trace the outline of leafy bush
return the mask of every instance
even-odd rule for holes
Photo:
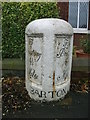
[[[84,52],[90,54],[90,36],[86,39],[81,41],[81,47],[83,47]]]
[[[25,3],[21,2],[12,2],[10,3],[2,3],[2,34],[2,57],[5,58],[24,58],[25,54],[25,29],[28,23],[36,19],[45,18],[59,18],[59,15],[58,10],[56,4],[57,3],[49,3],[41,2],[43,3],[35,2],[29,2]]]

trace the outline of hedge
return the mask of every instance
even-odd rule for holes
[[[7,3],[9,2],[6,2],[2,3],[2,58],[20,58],[24,59],[25,55],[25,29],[28,23],[36,19],[45,18],[59,18],[59,15],[56,3],[54,2],[55,3],[49,2],[51,3],[41,2],[23,2],[15,2]]]

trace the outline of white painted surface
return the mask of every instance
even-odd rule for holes
[[[69,90],[70,86],[70,76],[71,72],[72,56],[73,36],[73,29],[70,24],[63,20],[59,19],[52,18],[49,18],[45,19],[39,19],[32,22],[27,25],[25,33],[26,45],[26,88],[31,98],[35,100],[39,100],[54,101],[58,100],[66,95]]]

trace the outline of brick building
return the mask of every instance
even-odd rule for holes
[[[88,0],[74,0],[74,2],[71,1],[73,0],[67,0],[67,2],[63,1],[65,2],[58,2],[57,5],[59,10],[60,18],[65,20],[69,22],[72,26],[74,31],[74,45],[79,47],[80,45],[80,39],[88,39],[88,34],[90,34],[90,1]]]

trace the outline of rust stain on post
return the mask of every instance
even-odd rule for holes
[[[55,95],[55,70],[53,73],[53,91]]]

